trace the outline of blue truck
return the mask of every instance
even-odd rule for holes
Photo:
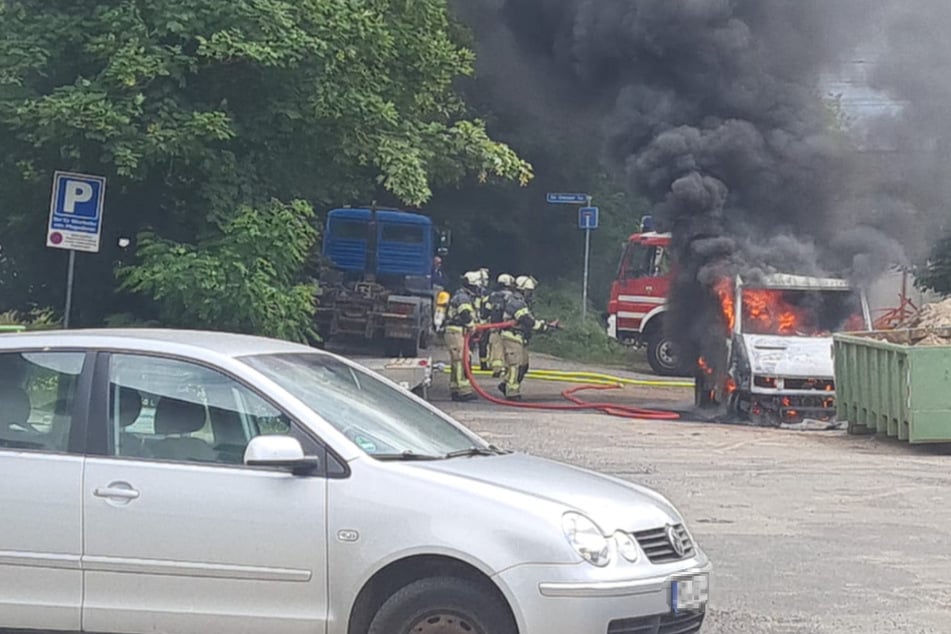
[[[372,206],[368,208],[344,208],[331,210],[327,216],[322,246],[323,263],[318,294],[317,329],[325,342],[339,338],[361,339],[381,345],[388,357],[417,357],[420,349],[428,348],[434,336],[434,310],[438,289],[433,286],[432,271],[434,255],[447,253],[450,239],[449,232],[435,228],[430,218],[420,214]]]

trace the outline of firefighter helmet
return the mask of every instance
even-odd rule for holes
[[[482,281],[482,273],[479,271],[470,271],[463,274],[462,278],[464,285],[473,288],[479,287]]]
[[[519,291],[526,292],[532,292],[536,290],[538,283],[534,277],[530,276],[523,276],[518,277],[516,280],[516,287]]]
[[[490,272],[488,268],[481,268],[478,272],[480,276],[480,281],[479,286],[485,288],[489,286],[490,280]]]
[[[515,287],[516,281],[515,277],[509,274],[503,273],[497,279],[497,283],[500,287],[510,289]]]

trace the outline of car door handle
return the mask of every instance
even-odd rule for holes
[[[112,499],[129,500],[137,499],[140,495],[139,491],[129,488],[105,487],[93,490],[96,497]]]

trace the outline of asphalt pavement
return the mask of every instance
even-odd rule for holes
[[[496,444],[612,474],[660,490],[682,510],[694,534],[716,565],[705,634],[947,634],[951,629],[951,450],[945,447],[916,447],[871,437],[852,437],[843,432],[788,431],[709,423],[625,421],[599,414],[530,412],[481,403],[456,404],[449,401],[445,375],[439,375],[432,396],[433,402]],[[681,409],[690,417],[691,390],[626,388],[610,397],[629,404]],[[524,387],[528,400],[557,403],[565,384],[530,382]],[[549,358],[535,357],[536,367],[580,369]]]

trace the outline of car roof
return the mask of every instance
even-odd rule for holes
[[[185,352],[195,356],[203,352],[234,358],[255,355],[274,354],[317,353],[316,349],[303,345],[269,338],[222,332],[192,330],[127,328],[123,329],[90,329],[35,331],[0,334],[0,349],[28,346],[51,346],[67,348],[139,349],[153,351]]]

